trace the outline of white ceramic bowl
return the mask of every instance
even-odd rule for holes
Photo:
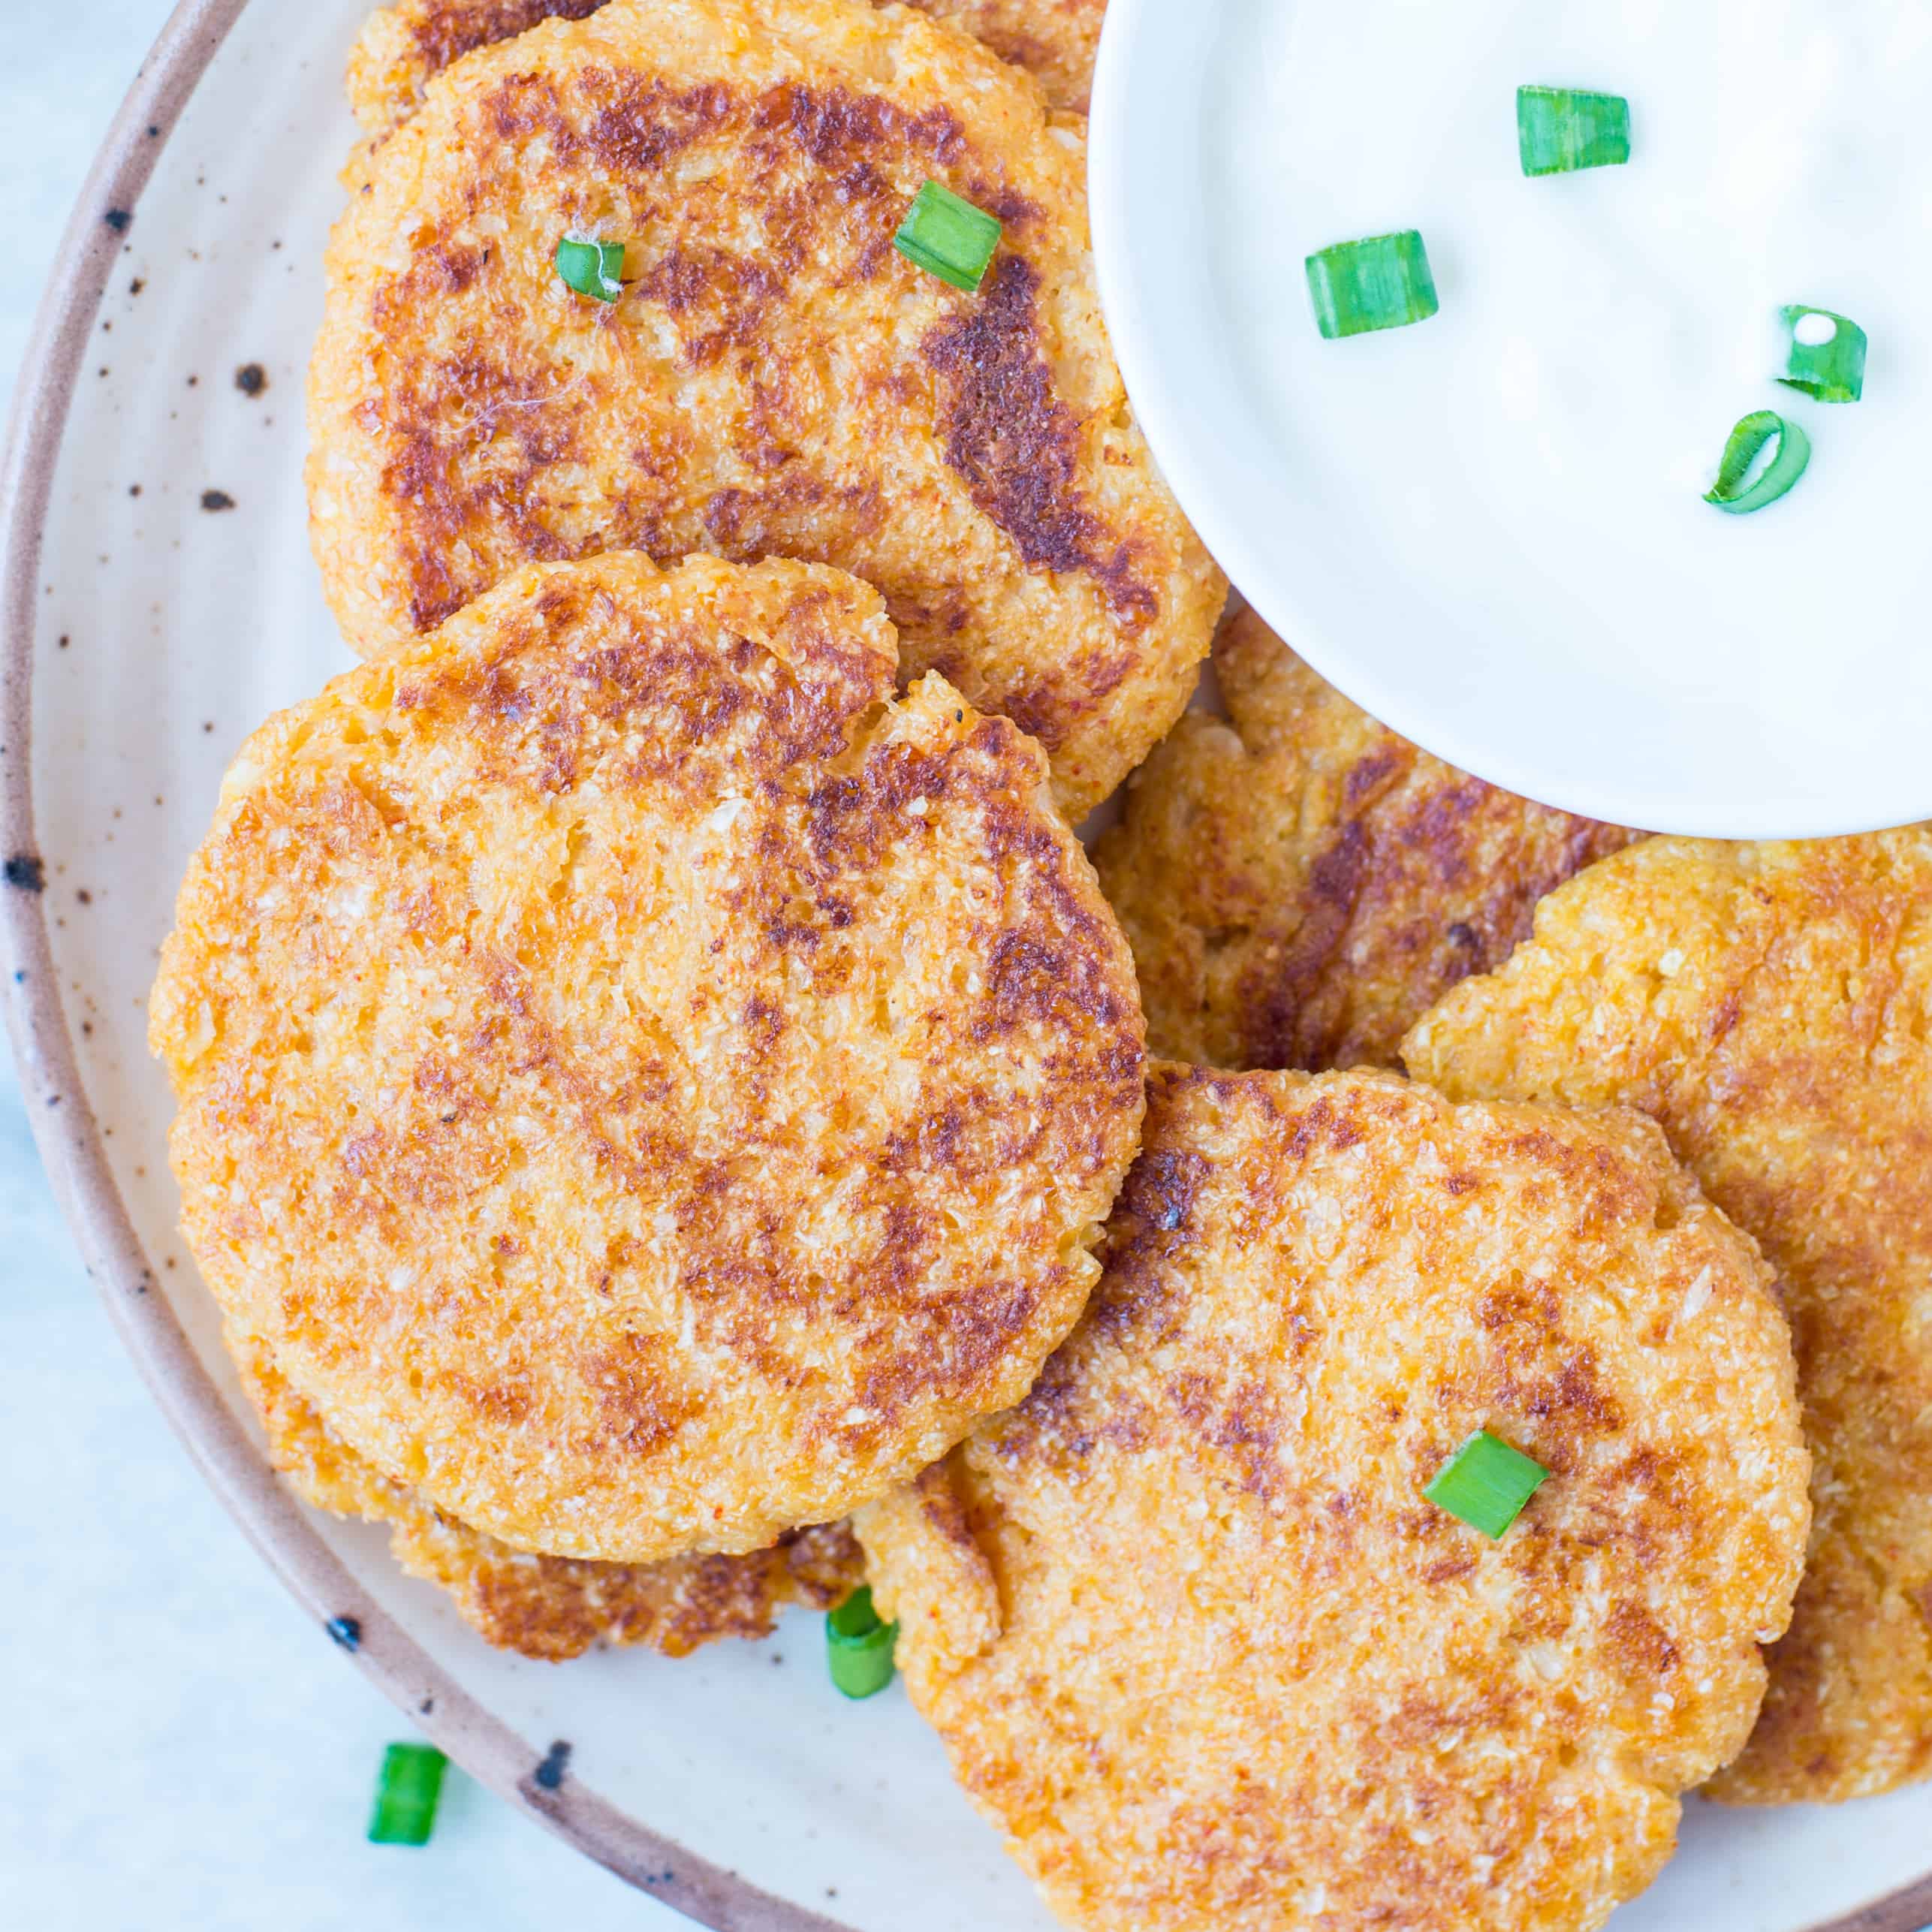
[[[1809,410],[1817,454],[1804,492],[1763,517],[1725,517],[1695,501],[1704,483],[1661,477],[1657,500],[1606,519],[1587,462],[1559,486],[1526,423],[1449,378],[1509,351],[1475,321],[1509,271],[1536,285],[1496,236],[1510,221],[1566,210],[1545,279],[1643,271],[1645,234],[1632,208],[1729,157],[1697,119],[1698,77],[1673,76],[1694,110],[1666,112],[1631,84],[1642,125],[1632,167],[1546,183],[1519,178],[1511,105],[1514,81],[1657,74],[1673,10],[1550,11],[1511,0],[1459,0],[1451,41],[1418,0],[1111,0],[1093,98],[1090,178],[1093,235],[1105,315],[1139,419],[1185,508],[1238,588],[1301,655],[1367,709],[1441,756],[1514,791],[1617,823],[1723,836],[1828,836],[1932,816],[1932,544],[1924,538],[1923,490],[1886,491],[1879,480],[1932,436],[1922,316],[1875,313],[1898,297],[1871,237],[1840,238],[1874,339],[1872,391],[1858,409]],[[1346,237],[1415,225],[1429,240],[1442,312],[1421,327],[1331,343],[1318,338],[1301,275],[1306,254]],[[1278,172],[1272,230],[1243,228],[1240,269],[1224,241],[1231,165]],[[1710,396],[1711,464],[1731,423],[1748,408],[1794,406],[1760,375]],[[1853,623],[1811,555],[1827,551],[1861,577],[1887,622]],[[1427,33],[1456,47],[1450,71],[1413,74],[1388,52]],[[1595,399],[1600,416],[1658,372],[1668,360],[1608,372]],[[1694,548],[1689,571],[1656,563],[1644,515]],[[1710,92],[1728,114],[1747,110],[1713,41]],[[1371,106],[1358,141],[1329,104],[1352,88]],[[1557,536],[1594,563],[1572,576],[1544,568]],[[1798,59],[1807,17],[1785,7],[1781,58]],[[1280,134],[1272,158],[1246,138],[1258,114]],[[1510,614],[1516,588],[1533,583],[1539,616]],[[1700,389],[1691,459],[1705,439]],[[1412,413],[1392,425],[1388,397]]]

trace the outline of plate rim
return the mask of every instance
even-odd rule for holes
[[[537,1781],[544,1755],[469,1695],[350,1575],[284,1487],[205,1370],[162,1292],[113,1177],[58,990],[42,889],[9,882],[0,891],[0,989],[29,1127],[63,1218],[119,1335],[152,1396],[203,1479],[286,1588],[325,1632],[347,1619],[357,1628],[351,1659],[377,1688],[468,1774],[622,1879],[714,1932],[854,1932],[854,1929],[773,1895],[653,1831],[571,1777],[553,1790]],[[124,237],[176,122],[250,0],[180,0],[144,60],[94,158],[56,254],[67,270],[47,285],[17,379],[0,469],[0,853],[37,865],[32,731],[37,595],[44,537],[79,369]],[[1810,1929],[1810,1932],[1918,1932],[1932,1917],[1932,1870],[1922,1879]],[[1122,37],[1109,30],[1102,38],[1102,70]],[[1112,16],[1130,14],[1139,0],[1112,0]]]
[[[0,471],[0,853],[26,861],[33,882],[0,886],[0,980],[17,1073],[34,1138],[63,1217],[124,1346],[191,1462],[260,1554],[324,1634],[352,1624],[351,1659],[377,1688],[469,1774],[630,1885],[716,1932],[854,1932],[854,1929],[776,1896],[651,1828],[570,1775],[553,1789],[538,1779],[546,1754],[471,1696],[351,1576],[286,1490],[203,1365],[159,1286],[107,1161],[101,1124],[89,1103],[53,966],[35,821],[32,731],[35,645],[42,544],[80,366],[138,203],[178,119],[250,0],[180,0],[146,57],[94,158],[56,253],[62,268],[44,290],[17,382]]]

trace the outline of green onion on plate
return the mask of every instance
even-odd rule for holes
[[[1306,273],[1318,327],[1324,339],[1334,339],[1415,324],[1436,315],[1439,304],[1425,246],[1420,233],[1410,230],[1333,245],[1306,258]]]
[[[1533,177],[1628,163],[1631,152],[1629,109],[1627,100],[1620,95],[1550,86],[1524,86],[1517,90],[1517,116],[1520,160],[1524,175]]]
[[[1472,1434],[1449,1459],[1424,1490],[1426,1499],[1492,1539],[1500,1539],[1549,1474],[1541,1465],[1484,1430]]]
[[[1003,226],[997,219],[952,192],[936,181],[927,179],[914,199],[894,239],[894,249],[917,267],[967,293],[977,292],[1000,240]]]
[[[447,1761],[444,1753],[433,1747],[417,1743],[396,1743],[385,1748],[367,1835],[372,1843],[421,1846],[428,1842],[433,1830]]]
[[[607,303],[616,302],[623,292],[620,279],[625,249],[622,243],[579,240],[567,237],[559,242],[555,258],[557,274],[572,291]]]
[[[1847,317],[1803,305],[1789,305],[1779,312],[1789,339],[1786,369],[1776,380],[1819,402],[1831,404],[1848,404],[1861,399],[1868,341],[1864,331]]]
[[[1704,500],[1730,514],[1741,514],[1758,511],[1783,497],[1803,475],[1810,459],[1811,445],[1802,428],[1771,411],[1759,411],[1744,417],[1733,428],[1724,451],[1716,481]]]
[[[848,1698],[863,1699],[883,1690],[893,1679],[897,1625],[884,1623],[876,1613],[870,1587],[861,1587],[828,1614],[826,1621],[829,1672],[834,1686]]]

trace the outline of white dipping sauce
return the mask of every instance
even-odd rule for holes
[[[1632,656],[1719,719],[1738,682],[1762,676],[1870,680],[1876,704],[1906,653],[1919,677],[1932,637],[1932,0],[1226,0],[1207,170],[1219,292],[1239,344],[1240,373],[1291,461],[1362,534],[1348,565],[1358,587],[1385,572],[1413,612],[1454,611],[1460,637],[1539,626],[1553,652]],[[1303,260],[1324,245],[1409,227],[1423,233],[1442,303],[1438,317],[1415,326],[1331,343],[1316,335]],[[1620,93],[1632,104],[1630,164],[1533,180],[1518,162],[1515,90],[1527,83]],[[1810,471],[1788,497],[1755,515],[1729,517],[1700,501],[1736,420],[1767,408],[1801,422],[1815,445]],[[1783,359],[1777,309],[1795,302],[1849,315],[1870,339],[1864,400],[1822,406],[1771,381]],[[1334,598],[1319,622],[1345,625],[1346,607]]]

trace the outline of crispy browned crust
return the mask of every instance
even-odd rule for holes
[[[421,112],[367,155],[328,255],[329,297],[310,381],[312,535],[329,597],[351,645],[365,653],[433,625],[523,562],[631,547],[668,560],[701,550],[743,561],[772,553],[833,562],[880,587],[901,635],[908,673],[939,668],[978,706],[1012,718],[1048,749],[1062,807],[1075,818],[1109,793],[1181,711],[1226,589],[1156,472],[1130,411],[1101,322],[1087,249],[1083,122],[1047,115],[1033,86],[975,44],[904,10],[871,11],[839,0],[614,0],[581,23],[554,22],[469,57],[432,86]],[[1005,240],[981,291],[968,296],[912,267],[891,244],[912,195],[933,177],[1002,216]],[[558,238],[592,231],[625,241],[625,294],[610,306],[572,294],[555,272]]]
[[[566,1661],[595,1645],[644,1645],[676,1658],[723,1637],[758,1638],[771,1633],[779,1609],[790,1604],[828,1610],[864,1581],[862,1555],[845,1524],[790,1531],[770,1548],[743,1556],[685,1557],[643,1566],[606,1564],[520,1553],[436,1510],[417,1492],[390,1481],[330,1433],[320,1417],[276,1372],[266,1352],[230,1335],[230,1349],[267,1431],[273,1464],[304,1499],[320,1509],[392,1525],[391,1553],[407,1573],[446,1590],[460,1613],[490,1644],[542,1661]]]
[[[1791,1632],[1775,1650],[1764,1716],[1744,1756],[1712,1785],[1713,1795],[1740,1804],[1839,1800],[1880,1792],[1932,1773],[1932,830],[1924,827],[1857,839],[1780,845],[1657,841],[1605,861],[1551,897],[1538,912],[1535,937],[1498,975],[1460,987],[1404,1043],[1410,1067],[1459,1093],[1635,1105],[1656,1119],[1714,1200],[1756,1237],[1779,1273],[1798,1344],[1807,1427],[1817,1466],[1813,1543]]]
[[[190,866],[151,1003],[151,1035],[180,1096],[171,1144],[188,1242],[225,1312],[348,1448],[449,1515],[518,1548],[622,1563],[761,1548],[795,1525],[833,1521],[1017,1398],[1076,1318],[1099,1270],[1088,1249],[1133,1153],[1141,1108],[1141,1027],[1128,953],[1077,842],[1052,808],[1038,748],[930,677],[894,701],[893,637],[873,591],[824,566],[692,560],[672,573],[616,553],[581,565],[530,568],[442,628],[342,678],[258,731],[228,775],[213,830]]]
[[[1395,1065],[1400,1036],[1439,996],[1464,977],[1497,966],[1528,933],[1536,900],[1584,866],[1639,835],[1536,804],[1484,783],[1422,751],[1355,707],[1292,653],[1250,610],[1224,625],[1213,656],[1229,720],[1187,714],[1130,782],[1123,819],[1096,848],[1096,865],[1134,947],[1153,1051],[1196,1064],[1237,1068]]]
[[[429,81],[464,54],[519,35],[550,18],[581,19],[599,10],[605,0],[399,0],[371,16],[351,53],[347,78],[350,101],[360,122],[373,135],[390,132],[419,108]],[[1035,77],[1054,107],[1081,113],[1087,109],[1105,0],[909,0],[921,11],[964,31]]]
[[[1108,1230],[1105,1275],[1081,1325],[1017,1412],[986,1422],[943,1464],[855,1519],[912,1698],[943,1735],[957,1774],[1065,1919],[1092,1932],[1275,1932],[1339,1926],[1545,1932],[1595,1927],[1650,1879],[1671,1850],[1680,1793],[1743,1743],[1765,1683],[1759,1647],[1785,1626],[1806,1541],[1807,1477],[1789,1335],[1756,1248],[1707,1204],[1641,1116],[1449,1103],[1385,1073],[1227,1075],[1166,1068],[1153,1078],[1143,1149]],[[1553,1472],[1506,1538],[1493,1544],[1426,1502],[1421,1493],[1449,1453],[1478,1426],[1514,1442]]]

